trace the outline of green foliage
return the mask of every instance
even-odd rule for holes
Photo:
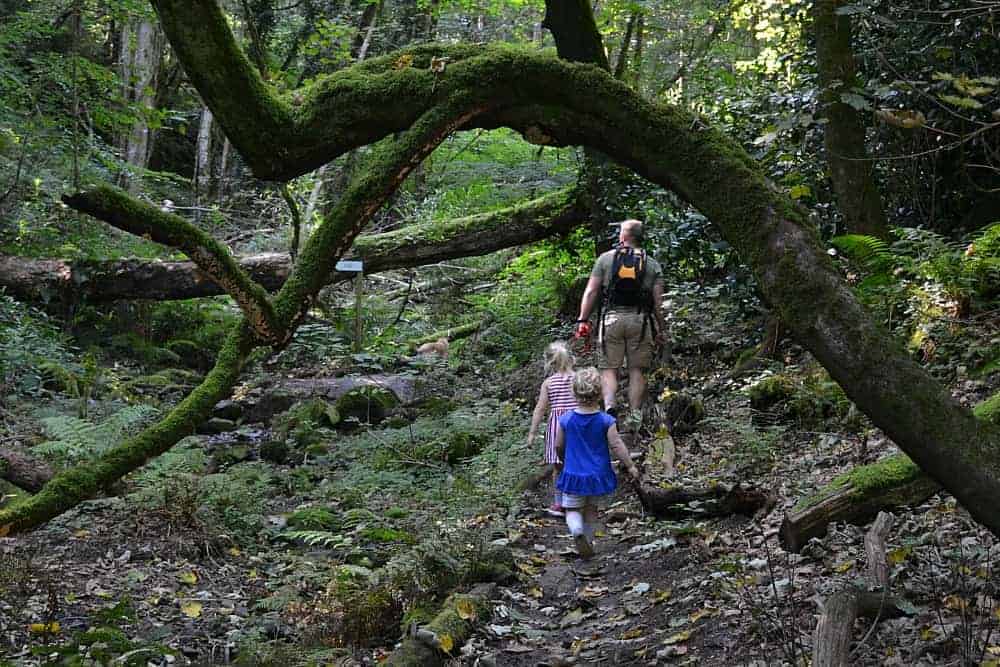
[[[134,434],[158,415],[158,410],[148,405],[139,404],[126,406],[98,424],[84,419],[65,416],[48,417],[41,420],[48,441],[36,446],[32,451],[59,465],[73,465],[95,457],[117,444],[126,436]]]
[[[66,366],[72,365],[73,354],[68,340],[45,314],[21,303],[0,292],[0,403],[15,395],[37,397],[42,393],[47,375],[43,368],[44,363]]]
[[[291,528],[307,530],[334,529],[340,525],[340,519],[333,512],[328,509],[320,507],[312,507],[297,510],[287,517],[287,525]]]
[[[90,350],[84,356],[81,364],[64,365],[58,362],[50,360],[44,360],[39,364],[45,372],[60,382],[64,391],[72,397],[78,400],[78,417],[85,420],[88,416],[89,404],[91,399],[102,380],[103,368],[98,364],[95,350]]]

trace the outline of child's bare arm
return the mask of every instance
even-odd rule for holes
[[[610,447],[616,458],[622,463],[630,477],[638,480],[639,472],[632,460],[629,452],[617,429],[616,425],[612,423],[607,432],[607,436]]]
[[[542,383],[539,395],[532,417],[526,443],[530,446],[533,442],[542,419],[549,407],[549,402],[547,389],[548,387],[548,378]]]

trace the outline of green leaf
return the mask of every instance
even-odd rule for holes
[[[983,107],[983,104],[974,99],[966,97],[962,97],[951,95],[941,95],[940,99],[945,102],[957,107],[971,109],[979,109]]]

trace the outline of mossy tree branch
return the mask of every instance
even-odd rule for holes
[[[63,201],[69,206],[125,231],[182,251],[226,292],[230,294],[243,311],[251,328],[263,342],[276,342],[284,338],[284,326],[276,318],[266,290],[247,275],[225,247],[209,235],[182,218],[135,199],[123,191],[110,185],[102,184],[91,189],[63,197]]]

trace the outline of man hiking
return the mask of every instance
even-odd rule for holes
[[[596,323],[598,328],[599,358],[604,404],[608,413],[617,416],[615,399],[618,383],[618,370],[625,360],[629,376],[628,399],[632,420],[641,419],[641,409],[646,389],[644,373],[652,364],[654,343],[663,344],[666,340],[665,322],[660,306],[663,293],[662,270],[658,262],[643,250],[643,226],[641,221],[629,219],[621,223],[618,247],[602,254],[597,258],[582,298],[576,336],[584,337],[590,333],[589,318],[595,307],[599,306]]]

